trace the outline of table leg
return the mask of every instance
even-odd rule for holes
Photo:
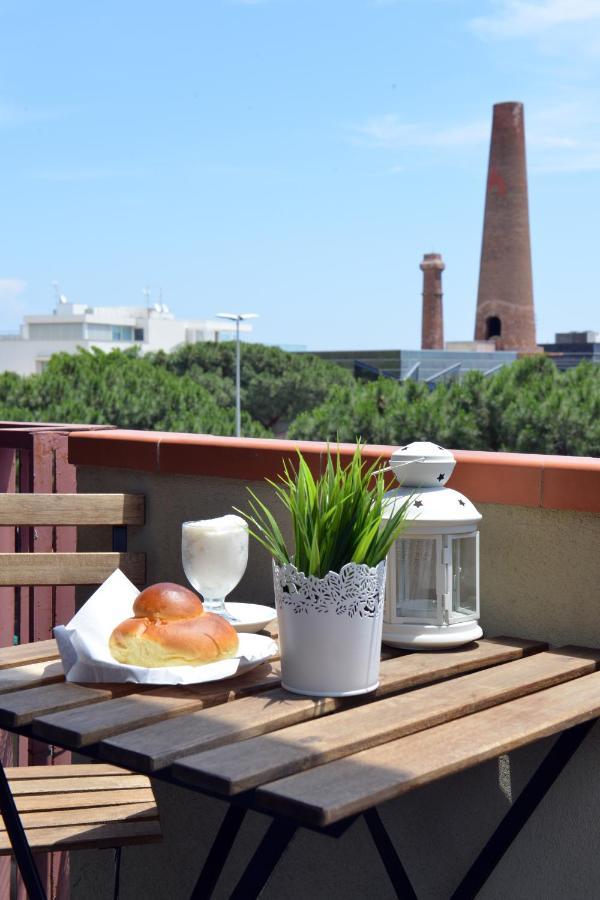
[[[246,809],[231,805],[228,809],[213,843],[191,896],[189,900],[209,900],[215,888],[246,814]]]
[[[230,900],[256,900],[267,883],[276,866],[298,829],[297,825],[281,819],[274,819],[264,836],[237,885],[230,896]]]
[[[376,809],[372,808],[363,814],[365,820],[374,843],[388,874],[396,893],[397,897],[403,900],[417,900],[417,896],[404,867],[395,849],[387,831]]]
[[[545,796],[598,719],[594,719],[576,726],[562,733],[496,829],[453,894],[450,900],[471,900],[476,896],[519,833]]]
[[[48,900],[35,863],[32,852],[15,803],[3,766],[0,761],[0,810],[10,840],[20,873],[26,888],[29,900]]]

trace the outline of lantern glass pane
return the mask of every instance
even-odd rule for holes
[[[465,615],[472,616],[477,614],[477,544],[476,535],[463,538],[453,538],[452,543],[452,611],[454,615]]]
[[[401,539],[396,542],[396,566],[397,576],[396,617],[437,620],[437,592],[436,575],[437,571],[436,538],[432,539]]]

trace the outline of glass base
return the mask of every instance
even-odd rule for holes
[[[238,622],[238,619],[230,614],[225,605],[224,598],[220,599],[212,599],[204,598],[203,601],[204,610],[221,616],[231,623]]]

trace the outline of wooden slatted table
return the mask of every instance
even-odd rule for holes
[[[512,841],[600,715],[600,651],[574,647],[550,649],[542,643],[512,638],[495,638],[452,651],[429,653],[384,653],[379,689],[367,697],[342,699],[300,697],[281,689],[279,663],[274,660],[236,679],[204,685],[160,688],[129,685],[82,685],[66,683],[53,641],[0,650],[0,727],[85,753],[90,757],[225,799],[230,804],[192,897],[210,898],[248,808],[270,813],[273,822],[231,897],[240,900],[257,897],[298,827],[304,827],[338,838],[358,816],[363,814],[399,897],[415,897],[410,881],[376,811],[376,805],[425,784],[551,735],[562,734],[463,880],[453,897],[474,897]]]

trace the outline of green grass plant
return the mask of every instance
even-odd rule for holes
[[[339,450],[334,455],[328,450],[325,470],[316,480],[300,451],[296,467],[284,462],[284,470],[277,482],[266,479],[291,517],[294,537],[294,550],[290,551],[279,526],[271,511],[249,487],[250,511],[236,510],[249,522],[249,532],[272,556],[280,566],[292,562],[304,574],[322,578],[330,571],[339,572],[345,564],[352,562],[373,567],[385,558],[391,546],[405,527],[410,497],[387,519],[382,518],[385,502],[385,482],[379,460],[368,466],[363,464],[361,448],[358,444],[350,462],[343,466]]]

